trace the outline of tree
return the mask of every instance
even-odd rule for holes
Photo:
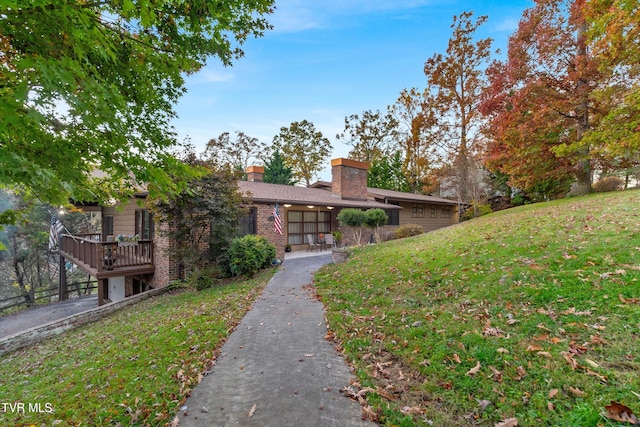
[[[221,2],[186,0],[182,2],[139,0],[85,2],[72,0],[40,0],[9,7],[4,1],[0,14],[0,186],[21,186],[42,200],[55,205],[66,204],[69,199],[106,201],[116,197],[124,199],[137,186],[145,184],[151,195],[164,195],[184,189],[184,180],[193,175],[191,170],[168,152],[176,145],[176,135],[170,123],[175,116],[173,106],[184,91],[184,76],[198,71],[210,56],[215,56],[227,65],[244,54],[239,46],[250,36],[261,36],[270,26],[263,16],[272,12],[273,0],[232,0]],[[91,173],[100,169],[106,178],[95,179]]]
[[[344,208],[338,213],[337,218],[341,226],[345,226],[350,227],[353,239],[356,245],[359,246],[361,245],[362,237],[362,228],[366,221],[366,212],[359,209],[351,208]]]
[[[286,165],[292,168],[294,177],[298,180],[303,180],[307,186],[311,186],[311,181],[322,169],[324,163],[328,160],[332,147],[329,140],[323,136],[321,132],[316,130],[314,124],[305,120],[301,122],[292,122],[288,128],[281,126],[280,134],[274,137],[273,142],[274,149],[281,152],[284,158]]]
[[[410,186],[403,170],[403,163],[402,154],[399,150],[391,155],[382,157],[373,161],[368,171],[367,180],[367,185],[374,188],[385,189],[404,192],[410,192]]]
[[[350,116],[345,118],[345,126],[344,131],[335,137],[339,140],[343,140],[348,145],[352,147],[349,153],[349,158],[370,163],[386,155],[392,142],[395,138],[397,133],[398,121],[388,112],[384,117],[379,110],[374,111],[367,110],[362,113],[362,117],[356,114]]]
[[[415,88],[403,90],[395,104],[389,107],[390,112],[398,122],[398,138],[404,161],[403,170],[411,192],[418,193],[423,192],[424,187],[428,185],[428,179],[431,166],[439,139],[439,132],[436,126],[437,120],[436,114],[431,107],[433,103],[430,96],[427,92],[421,92]]]
[[[240,131],[236,131],[236,137],[232,141],[229,132],[224,132],[216,138],[209,140],[206,147],[205,156],[211,159],[216,159],[214,162],[220,165],[226,164],[232,167],[245,171],[250,166],[250,162],[258,157],[265,147],[257,138],[251,137]]]
[[[48,233],[51,215],[51,207],[40,204],[31,205],[18,195],[0,191],[0,198],[5,208],[22,211],[23,214],[20,221],[13,225],[7,225],[6,230],[0,233],[0,237],[6,250],[2,252],[0,259],[6,258],[7,265],[5,269],[11,284],[15,285],[19,296],[23,297],[27,306],[35,305],[37,292],[49,288],[54,282],[53,278],[57,275],[57,267],[48,250]]]
[[[365,219],[364,224],[372,229],[374,238],[376,243],[382,242],[382,227],[387,223],[388,219],[386,212],[382,209],[376,208],[372,208],[365,211]]]
[[[269,183],[287,185],[295,185],[292,169],[286,165],[282,156],[278,150],[275,150],[272,155],[271,158],[265,161],[264,182]]]
[[[468,202],[471,197],[471,189],[475,184],[471,182],[473,165],[470,158],[473,143],[478,130],[481,117],[477,110],[481,93],[485,85],[482,66],[488,61],[492,41],[489,37],[474,42],[473,38],[478,28],[488,19],[482,15],[472,22],[473,12],[464,12],[458,16],[454,16],[452,27],[453,33],[449,40],[446,55],[437,53],[425,62],[424,71],[427,81],[427,92],[431,93],[437,122],[426,123],[430,126],[437,126],[441,132],[441,141],[451,158],[453,167],[456,172],[459,201]]]
[[[493,63],[489,70],[490,84],[482,108],[489,119],[487,135],[490,140],[487,150],[490,168],[510,175],[512,185],[524,189],[531,188],[538,183],[551,180],[561,184],[566,175],[575,180],[575,194],[587,194],[591,189],[591,146],[584,137],[597,119],[599,107],[594,90],[607,85],[608,71],[599,71],[599,59],[590,54],[585,37],[587,26],[582,9],[583,1],[564,1],[538,0],[535,6],[525,11],[517,31],[509,40],[507,61]]]
[[[241,207],[242,201],[237,185],[239,172],[228,165],[220,167],[210,163],[198,162],[209,169],[207,174],[191,181],[188,189],[166,200],[156,200],[154,212],[160,223],[167,225],[160,231],[174,243],[170,249],[173,256],[190,271],[197,272],[205,266],[226,265],[224,256],[236,234],[239,219],[243,212]]]
[[[607,158],[607,164],[598,166],[603,170],[616,167],[626,175],[640,164],[640,68],[640,22],[637,12],[637,2],[628,0],[599,0],[584,3],[584,11],[588,27],[587,36],[590,43],[590,49],[593,55],[599,58],[600,70],[611,70],[612,80],[606,87],[599,87],[593,92],[600,102],[610,106],[602,115],[602,120],[596,123],[584,137],[585,141],[597,156],[600,163]]]

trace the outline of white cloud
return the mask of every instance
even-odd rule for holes
[[[325,0],[321,2],[314,0],[282,0],[277,2],[275,12],[269,19],[273,25],[276,32],[300,32],[317,28],[323,28],[332,24],[335,18],[384,11],[402,11],[433,4],[435,0]]]
[[[233,73],[226,71],[222,70],[218,70],[211,66],[207,66],[201,71],[197,75],[197,82],[201,83],[224,82],[232,80],[234,77]]]

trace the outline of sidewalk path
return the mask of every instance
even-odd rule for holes
[[[327,332],[322,304],[309,296],[302,286],[311,282],[313,272],[331,260],[330,254],[287,260],[266,287],[264,292],[228,339],[213,370],[193,391],[186,403],[186,408],[179,412],[180,427],[205,426],[313,427],[318,426],[373,426],[378,425],[361,419],[361,409],[359,404],[340,393],[341,388],[348,385],[352,376],[343,358],[337,353],[332,344],[324,339]]]
[[[0,317],[0,338],[20,332],[58,320],[62,319],[66,317],[98,307],[98,300],[97,295],[75,297],[67,300],[44,305],[35,306],[4,317]]]

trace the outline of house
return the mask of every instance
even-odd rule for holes
[[[264,168],[255,165],[247,169],[247,181],[238,181],[239,190],[250,203],[246,206],[247,214],[240,222],[240,234],[256,234],[264,236],[274,244],[279,258],[284,259],[285,249],[289,244],[294,250],[307,249],[310,238],[315,243],[324,235],[339,228],[337,216],[342,208],[356,208],[361,209],[380,208],[386,211],[389,219],[385,230],[389,232],[400,225],[418,224],[427,231],[458,223],[457,203],[448,199],[366,187],[368,163],[341,158],[332,160],[332,181],[315,183],[311,188],[263,183]],[[102,221],[101,233],[74,236],[63,235],[60,241],[61,266],[70,262],[97,279],[99,306],[108,301],[117,301],[152,288],[165,286],[172,281],[181,278],[183,274],[177,260],[171,256],[171,242],[160,232],[166,224],[156,224],[149,209],[145,208],[146,192],[141,191],[123,207],[82,204],[81,209],[101,212]],[[274,211],[277,204],[283,233],[276,233]],[[65,300],[66,275],[61,271],[60,297]]]
[[[245,197],[252,201],[250,214],[244,233],[264,235],[275,245],[279,257],[283,257],[286,245],[290,245],[293,250],[306,249],[309,243],[307,239],[310,234],[316,243],[321,235],[338,229],[337,214],[344,208],[357,208],[361,209],[380,208],[386,211],[389,219],[384,231],[388,233],[400,225],[415,224],[421,225],[426,232],[458,223],[458,204],[454,201],[437,197],[367,187],[367,176],[368,164],[350,159],[339,158],[331,160],[332,174],[332,182],[318,182],[309,187],[300,187],[263,183],[264,168],[257,166],[250,166],[247,171],[247,181],[238,182],[239,188]],[[283,224],[283,235],[276,233],[273,224],[273,210],[277,202]]]

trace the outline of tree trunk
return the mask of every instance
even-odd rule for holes
[[[578,151],[578,160],[576,166],[576,180],[574,192],[575,195],[585,195],[591,193],[592,179],[590,157],[590,150],[588,146]],[[577,119],[578,121],[576,138],[579,143],[583,136],[589,129],[589,112],[588,93],[584,90],[585,84],[581,79],[577,84],[578,92],[582,98],[578,108]],[[586,28],[586,22],[578,27],[577,40],[577,47],[576,58],[586,57],[587,51],[585,38]]]

